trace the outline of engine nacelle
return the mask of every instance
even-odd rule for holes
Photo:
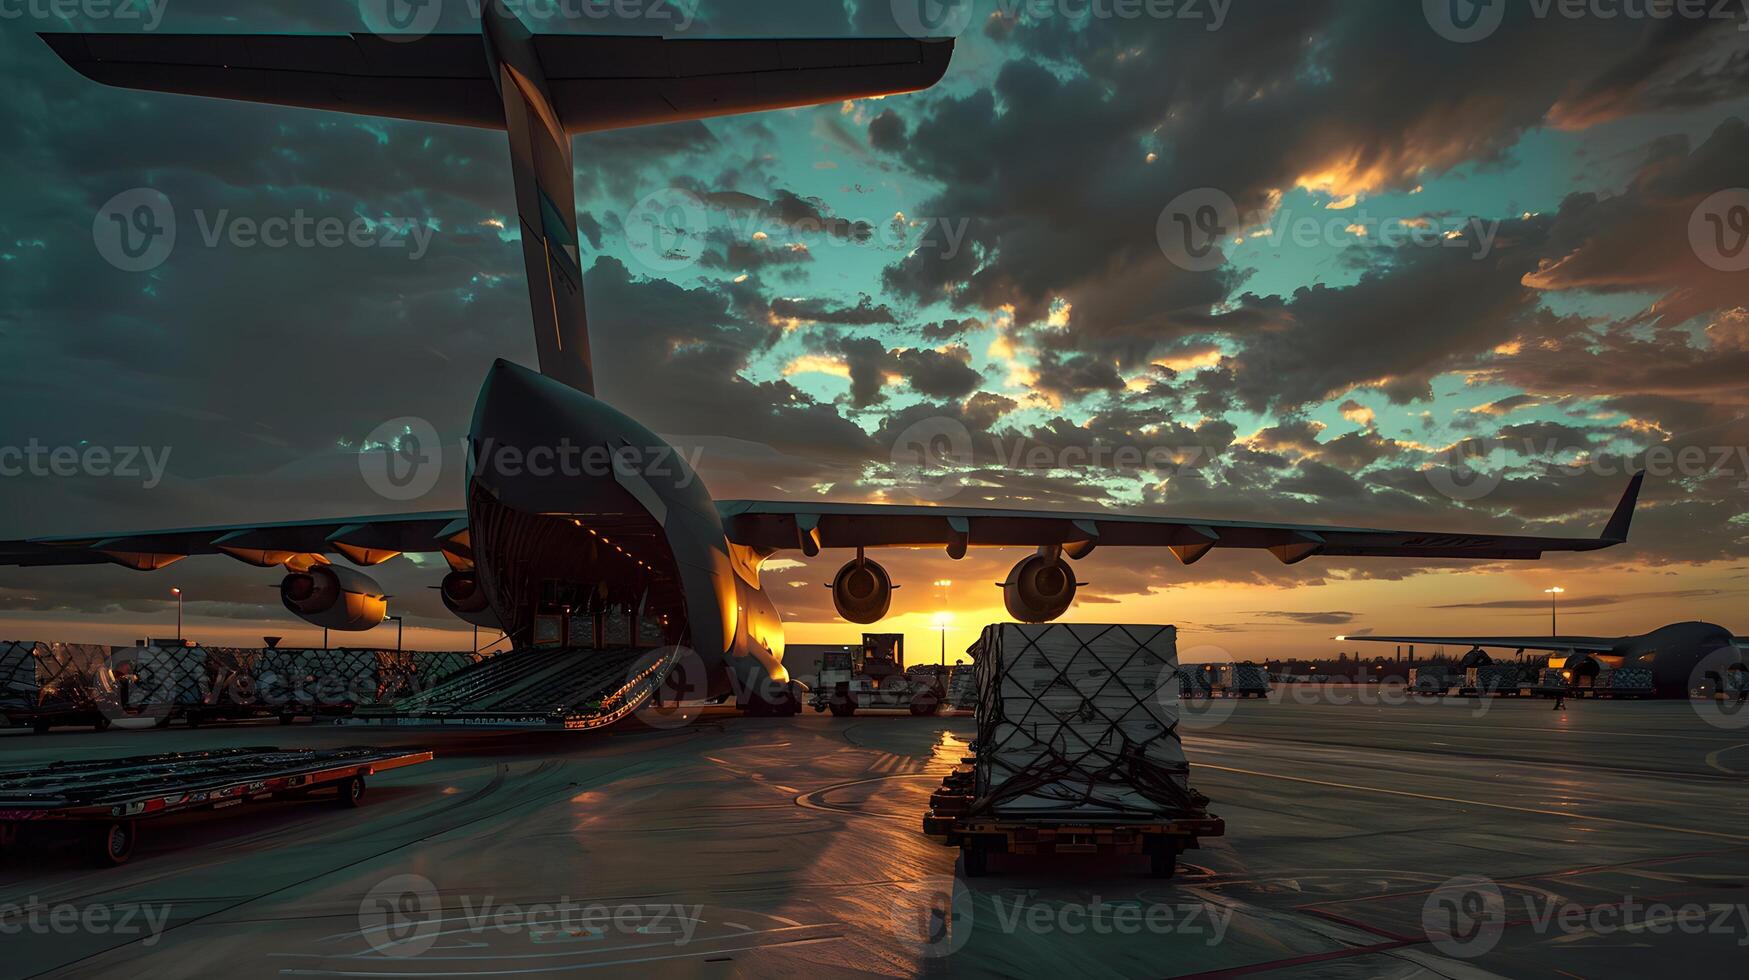
[[[877,563],[861,556],[847,563],[837,572],[831,585],[836,611],[844,620],[859,624],[873,624],[883,619],[889,610],[894,586],[887,571]]]
[[[1068,610],[1075,597],[1077,585],[1073,569],[1063,558],[1034,554],[1016,564],[1002,587],[1006,609],[1015,620],[1025,623],[1043,623],[1055,620]]]
[[[340,631],[359,632],[371,629],[382,623],[386,617],[386,595],[375,580],[356,570],[336,565],[313,565],[307,571],[289,573],[280,584],[281,599],[287,609],[313,625]]]
[[[443,603],[450,612],[465,622],[478,626],[496,629],[501,628],[498,617],[490,606],[484,589],[480,587],[476,573],[472,571],[452,571],[443,579],[440,590]]]

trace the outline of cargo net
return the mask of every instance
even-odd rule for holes
[[[107,646],[23,641],[0,643],[0,710],[25,714],[96,711],[113,696],[106,668]]]
[[[1079,820],[1156,819],[1204,811],[1208,800],[1188,788],[1188,767],[1177,730],[1180,676],[1176,664],[1174,628],[1051,624],[1040,626],[988,626],[980,641],[976,667],[978,680],[976,794],[971,815]]]

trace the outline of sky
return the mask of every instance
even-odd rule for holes
[[[568,18],[533,0],[525,15],[537,30],[701,36],[897,36],[919,25],[960,35],[947,77],[925,93],[578,137],[576,187],[599,394],[687,451],[716,498],[918,502],[1470,531],[1597,533],[1634,469],[1650,471],[1631,543],[1606,552],[1489,565],[1333,558],[1284,567],[1266,554],[1218,551],[1191,567],[1164,552],[1100,550],[1077,565],[1084,587],[1068,621],[1178,624],[1186,660],[1336,655],[1338,632],[1546,632],[1548,587],[1561,586],[1561,630],[1607,636],[1697,618],[1749,633],[1749,249],[1749,31],[1741,8],[1651,19],[1605,0],[1585,5],[1493,4],[1471,25],[1467,0],[1122,3],[899,0],[563,0]],[[535,363],[503,134],[489,131],[108,89],[77,77],[33,35],[44,30],[331,33],[371,29],[382,0],[157,0],[153,4],[0,0],[0,129],[11,134],[0,167],[0,538],[460,508],[464,433],[491,359]],[[148,575],[114,567],[0,570],[0,631],[10,638],[122,643],[172,630],[182,587],[189,634],[211,643],[320,640],[279,606],[274,573],[210,557]],[[983,624],[1005,619],[997,583],[1022,553],[977,550],[959,563],[934,550],[883,555],[901,588],[888,623],[917,651],[962,651]],[[835,618],[825,585],[844,556],[775,557],[764,570],[795,643],[853,643],[862,629]],[[426,420],[446,441],[442,479],[417,500],[384,500],[363,477],[359,459],[406,419]],[[415,647],[465,647],[471,634],[436,599],[444,564],[434,555],[375,567]],[[177,215],[175,247],[140,266],[107,246],[102,218],[124,194],[162,194]],[[349,228],[342,241],[266,244],[251,233],[279,220]],[[964,451],[948,468],[915,466],[920,437],[948,432]],[[438,30],[475,30],[467,0],[434,0]],[[83,462],[63,472],[47,461],[65,446]],[[648,224],[678,199],[681,224]]]

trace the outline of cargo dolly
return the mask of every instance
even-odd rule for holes
[[[35,767],[0,771],[0,847],[11,848],[23,837],[45,832],[82,838],[91,857],[102,867],[125,863],[134,851],[140,821],[196,811],[225,809],[249,802],[302,798],[333,790],[332,802],[347,809],[361,805],[368,776],[432,760],[429,750],[356,748],[327,750],[281,750],[273,748],[243,748],[167,754],[98,761],[61,762]]]
[[[974,814],[973,768],[963,765],[947,775],[941,788],[932,795],[930,811],[923,817],[923,832],[944,845],[960,847],[966,876],[975,877],[986,875],[991,854],[1086,854],[1147,855],[1153,877],[1170,879],[1175,873],[1179,853],[1199,847],[1201,838],[1224,836],[1224,820],[1206,813],[1166,819],[1054,819],[1046,817],[1006,818]]]

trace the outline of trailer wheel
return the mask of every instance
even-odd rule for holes
[[[1152,877],[1162,879],[1169,879],[1175,875],[1177,858],[1176,853],[1166,853],[1156,852],[1150,856],[1150,872]]]
[[[99,733],[107,731],[111,726],[111,720],[106,716],[99,716],[93,723],[94,731]]]
[[[191,711],[185,717],[185,722],[188,728],[193,729],[199,727],[202,720],[199,714]]]
[[[34,733],[40,735],[47,734],[53,726],[52,722],[45,719],[37,719],[32,722],[32,729]]]
[[[281,713],[278,717],[278,721],[280,725],[292,725],[295,721],[295,716],[290,713]]]
[[[834,717],[849,717],[854,715],[857,706],[852,702],[844,701],[834,701],[829,704],[829,710]]]
[[[102,867],[118,866],[127,862],[133,853],[137,838],[137,827],[134,821],[115,821],[100,825],[91,840],[91,854],[95,862]]]
[[[964,871],[967,877],[982,877],[988,874],[988,845],[982,838],[973,836],[965,839],[961,849]]]
[[[1156,879],[1169,879],[1179,871],[1179,850],[1170,841],[1159,838],[1149,838],[1142,846],[1142,852],[1147,855],[1147,873]]]
[[[339,807],[347,809],[359,807],[362,803],[365,791],[365,784],[362,776],[353,776],[343,781],[339,786],[336,802]]]

